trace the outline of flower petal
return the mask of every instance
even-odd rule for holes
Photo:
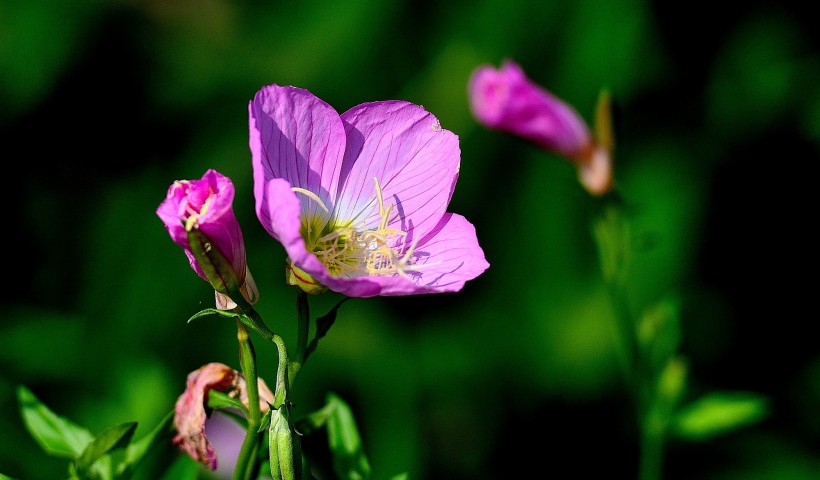
[[[347,146],[341,171],[340,185],[335,215],[342,220],[355,218],[368,226],[378,224],[379,218],[375,194],[374,178],[378,180],[386,208],[394,204],[389,224],[404,231],[413,229],[416,236],[422,236],[434,227],[444,213],[452,195],[458,175],[460,152],[457,135],[442,128],[437,118],[422,107],[405,101],[383,101],[361,104],[342,114],[347,136]]]
[[[330,208],[330,202],[335,196],[345,145],[344,127],[338,114],[333,108],[307,90],[289,86],[269,85],[259,90],[249,105],[250,145],[254,175],[254,190],[257,214],[263,225],[270,224],[265,207],[269,203],[265,198],[268,180],[279,178],[286,180],[291,186],[305,189],[317,195]],[[302,198],[305,213],[320,212],[320,207],[310,198]]]
[[[449,213],[444,215],[436,226],[425,238],[421,239],[415,250],[415,254],[417,270],[411,272],[418,274],[417,283],[426,288],[438,291],[459,291],[466,281],[474,279],[489,267],[477,239],[475,227],[461,215]]]

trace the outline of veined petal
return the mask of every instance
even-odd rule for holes
[[[475,227],[460,214],[446,213],[440,220],[436,226],[415,248],[415,262],[411,275],[418,275],[416,282],[421,286],[438,291],[459,291],[466,281],[473,279],[490,267],[477,240]]]
[[[285,180],[291,185],[315,193],[329,208],[335,196],[346,142],[343,124],[337,112],[329,105],[305,89],[288,86],[270,85],[259,90],[249,105],[250,145],[254,175],[254,189],[257,213],[263,225],[269,224],[265,207],[269,203],[264,197],[269,179],[280,178]],[[303,211],[309,215],[320,211],[320,206],[314,201],[306,197],[301,199]]]
[[[347,136],[347,146],[341,171],[340,185],[334,215],[341,220],[356,218],[355,225],[361,222],[368,227],[380,223],[374,179],[378,181],[386,208],[393,206],[388,225],[421,237],[435,226],[450,201],[457,180],[460,158],[460,151],[456,134],[442,128],[437,118],[422,107],[405,101],[383,101],[361,104],[342,114]]]

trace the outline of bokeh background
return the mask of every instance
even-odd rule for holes
[[[192,314],[213,304],[213,291],[191,271],[181,250],[171,242],[155,212],[173,180],[198,178],[210,167],[231,177],[236,186],[235,210],[246,236],[249,263],[262,293],[258,311],[289,343],[295,340],[294,291],[283,284],[283,249],[265,233],[254,216],[246,105],[260,87],[274,82],[307,88],[342,112],[367,100],[402,99],[422,104],[461,138],[461,174],[450,208],[473,221],[491,268],[457,294],[349,301],[297,380],[294,395],[297,413],[320,408],[328,391],[337,392],[354,408],[376,480],[407,470],[411,479],[636,478],[638,430],[614,357],[611,308],[601,282],[590,227],[594,204],[580,186],[570,163],[514,138],[483,129],[470,115],[466,91],[468,77],[478,65],[513,58],[538,82],[575,106],[589,121],[601,87],[612,91],[616,117],[616,180],[633,207],[640,248],[630,282],[636,299],[649,304],[671,293],[682,300],[683,354],[691,367],[687,401],[713,390],[755,391],[770,399],[770,414],[757,424],[705,441],[670,441],[663,470],[667,479],[820,479],[820,351],[816,332],[816,168],[820,138],[820,45],[810,2],[744,2],[740,8],[703,1],[580,0],[576,2],[450,1],[110,1],[0,0],[0,135],[6,192],[0,353],[0,472],[18,479],[64,478],[65,461],[46,456],[22,426],[15,397],[15,386],[24,384],[52,409],[96,433],[116,423],[138,420],[137,438],[149,431],[173,406],[189,372],[212,360],[237,366],[234,325],[211,319],[185,323]],[[139,475],[153,479],[178,454],[171,449],[152,456]],[[262,377],[274,377],[275,349],[256,341]],[[331,293],[311,300],[314,315],[323,313],[339,299]]]

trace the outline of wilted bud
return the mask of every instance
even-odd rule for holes
[[[250,304],[258,301],[258,291],[247,266],[243,235],[232,208],[234,188],[230,179],[209,168],[200,180],[186,180],[176,181],[169,187],[166,198],[157,209],[157,214],[162,220],[173,241],[183,248],[194,271],[216,289],[216,303],[218,308],[232,308],[236,305],[228,298],[221,298],[220,294],[226,297],[228,288],[236,287]]]
[[[206,405],[208,394],[211,390],[227,393],[231,397],[237,398],[248,408],[247,387],[245,378],[237,371],[221,363],[210,363],[188,374],[186,388],[175,404],[174,427],[177,433],[172,441],[195,460],[202,463],[212,470],[217,468],[217,458],[213,447],[205,435]],[[261,411],[267,411],[273,400],[273,393],[262,379],[258,379],[259,401]]]

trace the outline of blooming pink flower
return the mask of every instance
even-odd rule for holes
[[[252,154],[257,215],[265,229],[283,245],[288,255],[289,282],[313,293],[328,289],[353,297],[418,294],[457,291],[488,268],[473,226],[462,216],[446,212],[459,173],[460,153],[457,136],[441,127],[438,119],[421,107],[404,101],[382,101],[357,105],[340,116],[332,107],[306,90],[288,86],[269,85],[259,91],[249,105],[250,147]]]
[[[157,214],[162,220],[173,241],[183,248],[194,271],[202,278],[209,281],[191,250],[187,234],[188,230],[195,228],[200,230],[230,263],[237,278],[243,294],[250,303],[254,303],[258,298],[258,292],[246,262],[246,255],[242,232],[232,208],[234,193],[234,187],[230,179],[210,168],[200,180],[187,180],[175,181],[168,189],[166,198],[157,209]],[[232,308],[236,305],[227,297],[216,292],[216,305],[221,308]]]
[[[611,153],[605,146],[596,144],[587,124],[575,109],[529,79],[519,65],[507,59],[498,70],[489,65],[481,65],[471,75],[468,85],[468,90],[471,110],[479,122],[489,128],[513,134],[529,141],[544,149],[561,155],[577,165],[579,178],[584,187],[593,194],[602,194],[609,190],[612,181],[611,164]]]
[[[237,397],[247,407],[249,406],[246,380],[239,372],[221,363],[209,363],[190,373],[187,378],[186,389],[176,402],[173,422],[176,433],[172,441],[195,460],[202,463],[213,470],[217,468],[217,460],[215,449],[206,436],[205,427],[207,417],[206,404],[210,390],[225,392],[232,397]],[[262,379],[258,379],[259,405],[262,412],[266,412],[274,401],[273,393]]]

